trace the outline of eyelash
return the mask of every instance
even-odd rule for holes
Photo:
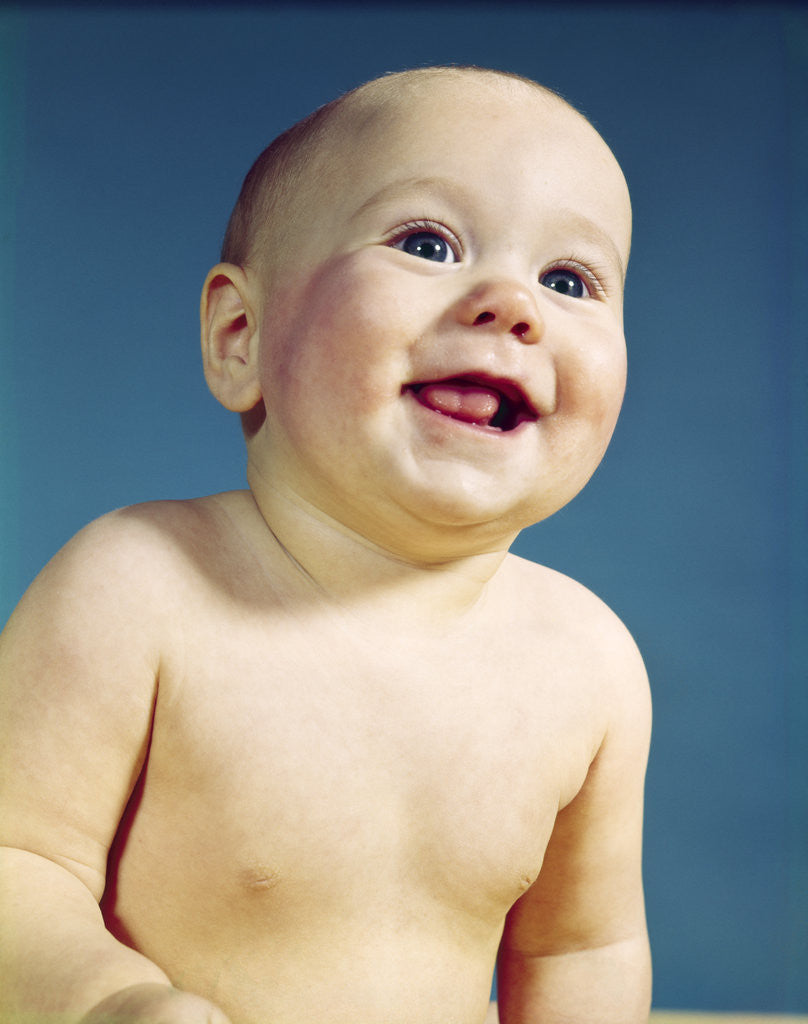
[[[386,245],[393,246],[402,241],[408,236],[421,231],[433,233],[444,239],[453,251],[456,261],[461,261],[463,254],[463,246],[457,235],[440,222],[427,218],[407,222],[396,229],[386,240]],[[553,262],[540,272],[539,279],[554,270],[568,270],[580,276],[588,289],[591,298],[605,298],[606,290],[601,279],[601,272],[599,268],[578,259],[573,255]]]
[[[583,281],[589,290],[591,298],[602,298],[606,296],[606,291],[601,278],[602,270],[590,263],[585,263],[574,256],[570,256],[563,259],[557,260],[541,271],[540,278],[554,270],[568,270],[578,275]]]
[[[461,261],[463,254],[463,247],[459,238],[442,223],[426,218],[408,222],[395,229],[394,233],[386,239],[386,244],[392,246],[402,241],[408,236],[420,232],[426,232],[433,233],[444,239],[454,253],[456,261]]]

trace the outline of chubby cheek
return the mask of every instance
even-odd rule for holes
[[[327,401],[334,410],[346,404],[370,413],[392,397],[406,365],[408,344],[406,299],[385,287],[384,273],[369,269],[359,256],[354,255],[327,263],[298,289],[278,296],[279,307],[283,312],[275,325],[269,320],[263,351],[262,376],[266,384],[267,398],[274,391],[303,404],[315,401]]]
[[[625,344],[621,335],[607,335],[595,345],[573,351],[565,362],[558,367],[558,403],[557,414],[560,420],[570,431],[570,439],[577,447],[585,449],[582,455],[588,454],[593,470],[604,454],[617,422],[626,386],[626,357]]]

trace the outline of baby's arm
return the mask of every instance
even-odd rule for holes
[[[74,1024],[101,1002],[107,1005],[87,1019],[96,1024],[112,1019],[127,1021],[197,1024],[226,1020],[205,1001],[176,991],[160,968],[116,940],[105,928],[99,904],[105,886],[107,854],[147,753],[158,675],[162,620],[153,550],[144,527],[119,515],[92,525],[56,557],[30,588],[0,639],[0,1023],[5,1024]]]
[[[651,994],[651,971],[641,875],[643,785],[650,733],[650,705],[646,675],[638,652],[621,627],[616,626],[606,665],[609,725],[582,789],[572,802],[559,813],[539,878],[512,909],[507,920],[498,963],[498,1001],[501,1024],[642,1024],[648,1020]]]

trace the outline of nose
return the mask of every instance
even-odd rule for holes
[[[544,323],[535,297],[531,290],[517,281],[501,278],[484,282],[471,289],[458,303],[456,311],[458,321],[466,326],[481,327],[485,326],[496,332],[511,334],[526,344],[534,344],[542,338]]]

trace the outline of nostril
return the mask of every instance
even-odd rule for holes
[[[524,336],[530,329],[529,325],[525,322],[518,322],[511,328],[511,332],[520,338]]]
[[[480,325],[488,323],[494,320],[496,316],[491,312],[487,311],[479,314],[474,321],[474,325]]]

